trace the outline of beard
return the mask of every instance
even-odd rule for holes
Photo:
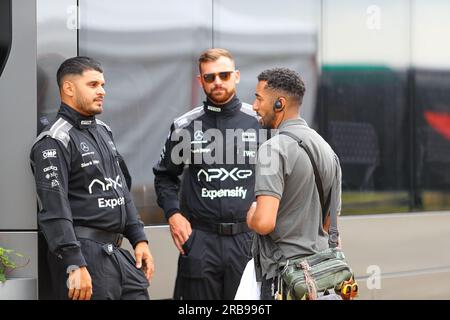
[[[88,99],[81,97],[77,97],[76,101],[79,107],[83,112],[89,116],[94,116],[98,114],[101,114],[102,110],[102,106],[97,106],[93,104],[99,103],[97,101]]]
[[[272,114],[268,114],[264,117],[261,117],[260,120],[260,124],[263,129],[274,129],[273,126],[273,125],[275,122],[275,117],[276,119],[275,113],[270,113]]]
[[[234,96],[236,92],[235,88],[231,89],[230,91],[223,87],[214,87],[209,91],[204,90],[205,93],[208,98],[213,102],[217,104],[223,104],[227,102]]]

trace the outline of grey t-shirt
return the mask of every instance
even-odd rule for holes
[[[258,249],[253,252],[259,252],[259,259],[262,269],[262,274],[267,278],[271,278],[276,275],[277,262],[295,256],[305,256],[313,254],[328,248],[328,234],[323,230],[322,211],[319,196],[315,182],[313,167],[305,150],[301,148],[295,140],[285,135],[276,135],[261,146],[258,152],[258,161],[256,167],[256,183],[255,192],[256,196],[267,195],[280,199],[275,229],[267,236],[257,236],[255,245]],[[322,181],[325,199],[327,197],[332,186],[331,205],[339,214],[341,203],[341,171],[338,159],[331,147],[315,130],[311,129],[302,118],[284,121],[278,130],[290,132],[302,140],[307,145],[316,163]]]

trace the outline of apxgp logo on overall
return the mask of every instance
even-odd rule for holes
[[[100,189],[104,192],[109,190],[122,188],[122,183],[119,175],[117,175],[115,179],[105,177],[103,180],[97,179],[92,180],[92,181],[88,187],[89,194],[93,194],[95,189]],[[124,197],[114,198],[105,198],[101,197],[103,198],[98,198],[98,208],[109,208],[113,209],[117,206],[125,205],[125,201]]]
[[[240,179],[246,179],[252,175],[252,170],[245,169],[233,168],[230,172],[224,168],[212,168],[207,170],[203,169],[199,170],[197,174],[198,181],[200,181],[202,176],[208,183],[215,179],[220,179],[222,182],[228,178],[234,179],[232,180],[237,181]]]

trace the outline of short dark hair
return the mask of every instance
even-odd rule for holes
[[[99,62],[89,57],[83,56],[76,56],[78,57],[73,57],[66,60],[62,63],[58,69],[57,74],[57,82],[60,89],[62,85],[62,79],[67,75],[71,74],[78,75],[82,75],[84,71],[89,70],[94,70],[103,73],[103,70]]]
[[[274,68],[265,70],[258,75],[258,81],[267,81],[266,89],[267,88],[277,91],[281,91],[292,98],[296,101],[301,105],[305,91],[305,85],[302,79],[299,74],[295,71],[287,68]]]
[[[201,73],[201,65],[206,62],[212,62],[216,61],[221,57],[225,57],[229,58],[234,64],[234,59],[232,55],[228,50],[221,48],[210,48],[203,52],[200,56],[198,60],[198,64],[200,73]]]

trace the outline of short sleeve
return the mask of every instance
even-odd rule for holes
[[[278,144],[272,140],[269,140],[261,146],[258,152],[257,164],[256,165],[256,177],[255,196],[264,195],[272,196],[281,199],[284,188],[284,172],[285,162]]]

